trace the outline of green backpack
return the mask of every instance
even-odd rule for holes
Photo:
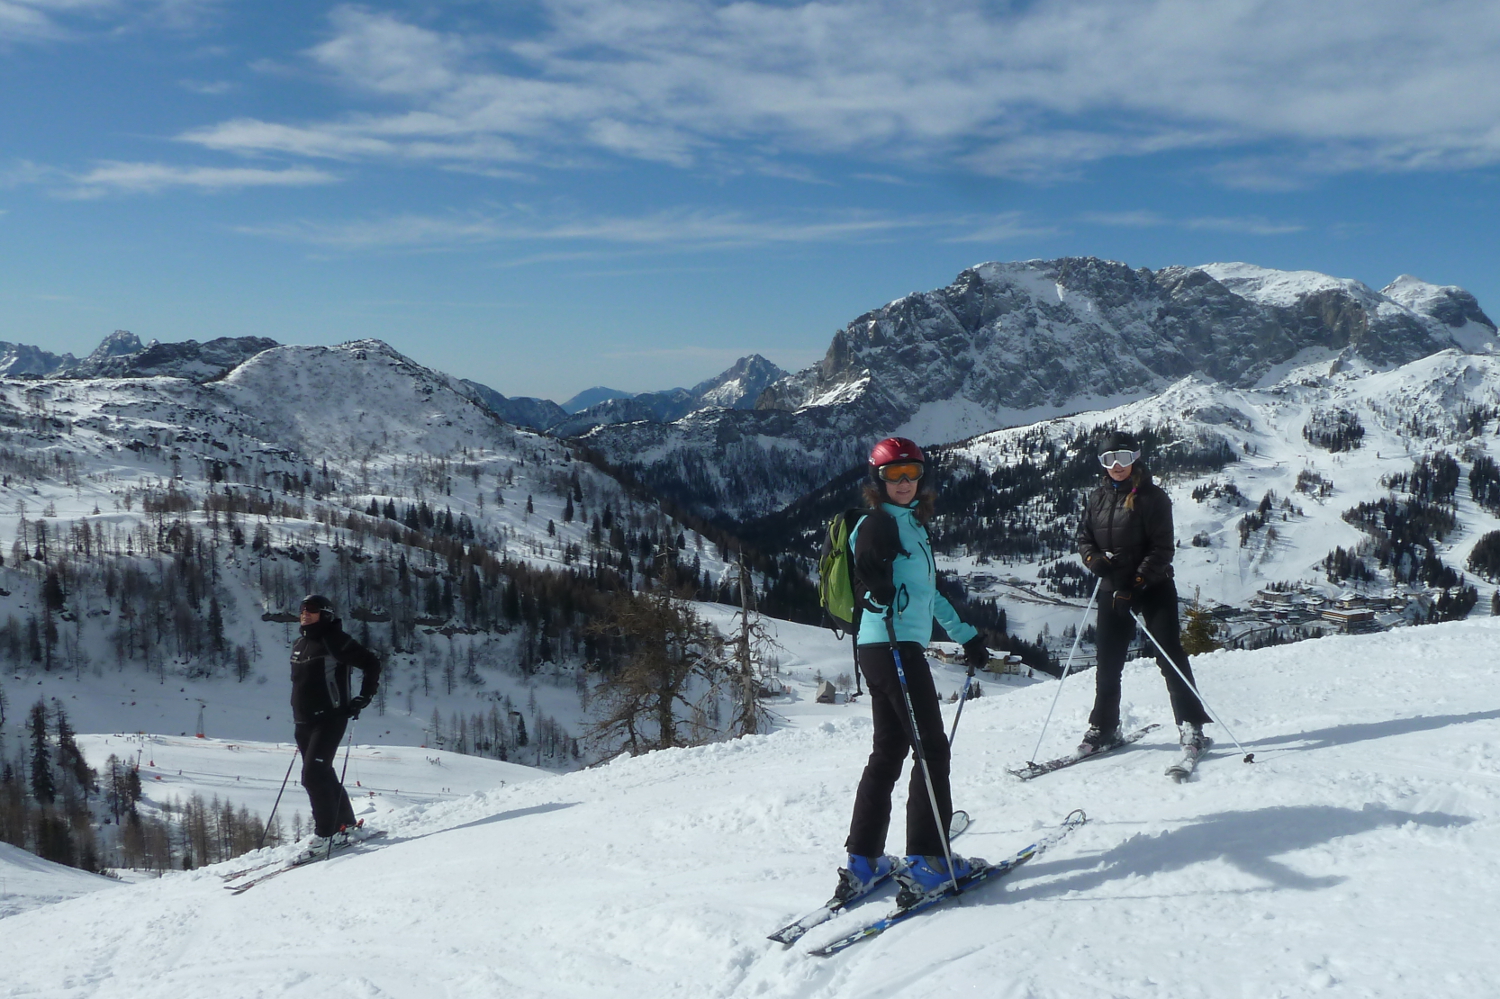
[[[850,544],[850,535],[870,510],[861,507],[841,512],[829,521],[818,564],[819,578],[819,601],[824,613],[824,624],[840,634],[852,633],[856,628],[859,608],[856,601],[852,567],[853,557]]]

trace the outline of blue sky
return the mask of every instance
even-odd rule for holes
[[[377,336],[420,361],[512,394],[564,398],[594,383],[638,391],[693,383],[756,351],[791,369],[820,359],[835,328],[898,296],[947,284],[963,267],[984,261],[1094,254],[1148,267],[1230,260],[1358,278],[1378,288],[1402,273],[1471,289],[1491,313],[1500,313],[1494,230],[1500,211],[1500,4],[1462,0],[1218,0],[968,1],[455,0],[445,3],[235,3],[228,0],[0,0],[0,338],[83,354],[116,327],[164,340],[254,334],[307,344]]]

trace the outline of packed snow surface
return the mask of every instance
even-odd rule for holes
[[[784,949],[764,936],[824,900],[833,887],[855,785],[870,744],[869,707],[862,701],[794,714],[772,735],[660,753],[382,814],[388,839],[231,896],[219,876],[252,858],[64,901],[5,919],[0,937],[0,996],[99,997],[397,996],[618,997],[1070,997],[1479,996],[1493,994],[1493,942],[1500,920],[1490,902],[1500,884],[1500,679],[1491,665],[1500,619],[1477,620],[1198,658],[1204,697],[1256,760],[1247,766],[1222,724],[1210,729],[1219,741],[1188,784],[1174,785],[1162,772],[1176,754],[1162,681],[1150,662],[1127,666],[1125,724],[1167,723],[1134,748],[1023,784],[1005,772],[1030,757],[1056,688],[1053,683],[989,684],[964,712],[955,745],[955,802],[975,816],[961,852],[991,858],[1007,856],[1079,806],[1090,822],[1056,849],[1005,879],[828,960],[806,952],[891,903],[885,895]],[[1067,681],[1038,757],[1063,754],[1082,731],[1092,692],[1089,673]],[[900,819],[888,847],[901,851]]]
[[[0,919],[41,905],[45,905],[116,886],[120,883],[107,877],[59,865],[6,843],[0,843]]]

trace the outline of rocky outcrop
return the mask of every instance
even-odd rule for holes
[[[836,333],[821,363],[771,383],[757,399],[755,413],[698,414],[690,427],[653,431],[648,449],[639,430],[599,425],[589,433],[588,444],[615,462],[640,464],[634,456],[650,452],[652,463],[681,472],[694,471],[674,451],[712,449],[698,456],[707,464],[687,479],[634,468],[656,486],[705,511],[725,501],[771,509],[786,494],[779,484],[730,483],[747,463],[723,450],[722,437],[756,438],[763,453],[776,454],[767,465],[800,482],[843,470],[825,463],[850,450],[826,435],[831,431],[867,441],[903,429],[933,444],[1068,412],[1114,406],[1149,395],[1192,373],[1232,386],[1249,387],[1299,361],[1319,358],[1388,369],[1453,347],[1470,353],[1495,340],[1495,326],[1466,291],[1401,278],[1382,293],[1355,281],[1308,272],[1275,271],[1242,263],[1151,270],[1091,257],[981,264],[964,271],[948,287],[909,295],[860,316]]]

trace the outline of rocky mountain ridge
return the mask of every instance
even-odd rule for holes
[[[155,340],[143,344],[138,337],[126,330],[116,330],[82,361],[70,354],[57,355],[25,344],[0,343],[0,377],[40,377],[65,379],[179,377],[202,384],[220,378],[240,364],[263,351],[279,346],[275,340],[263,337],[223,337],[200,343],[194,340],[165,344]]]
[[[1109,408],[1147,397],[1192,374],[1237,388],[1270,383],[1298,364],[1313,362],[1387,370],[1449,348],[1468,353],[1493,351],[1497,327],[1468,292],[1403,276],[1379,292],[1359,282],[1308,272],[1283,272],[1240,263],[1149,270],[1093,257],[980,264],[963,272],[948,287],[909,295],[864,314],[836,333],[822,362],[768,385],[751,412],[703,413],[668,425],[621,424],[594,428],[583,438],[590,447],[681,502],[742,517],[776,509],[858,462],[872,438],[897,431],[936,444],[1071,412]],[[777,470],[762,483],[745,478],[750,469]]]

